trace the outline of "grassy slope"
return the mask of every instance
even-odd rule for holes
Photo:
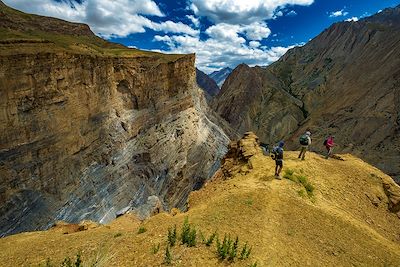
[[[76,25],[77,29],[83,26],[76,23],[74,24],[57,19],[45,17],[24,13],[6,6],[0,2],[0,14],[4,18],[0,17],[0,55],[25,54],[56,52],[66,52],[80,54],[86,54],[98,56],[127,57],[156,57],[163,61],[175,61],[185,55],[164,54],[153,52],[143,51],[136,49],[126,47],[119,44],[111,43],[98,37],[93,34],[72,35],[62,33],[64,27],[70,29]],[[12,21],[16,23],[13,28],[7,27],[2,27],[2,20]],[[47,32],[40,29],[48,28],[56,28],[60,28],[60,32]]]
[[[43,263],[48,256],[55,262],[60,262],[66,255],[73,256],[78,250],[82,250],[84,259],[94,259],[98,253],[105,256],[106,266],[158,266],[162,264],[166,245],[167,228],[177,224],[179,230],[186,215],[190,221],[207,236],[216,230],[221,235],[227,233],[239,237],[242,245],[245,240],[254,247],[249,260],[233,262],[232,266],[248,266],[257,260],[259,266],[400,266],[400,219],[388,211],[379,177],[385,175],[381,171],[350,155],[343,155],[344,161],[326,160],[318,155],[310,153],[306,161],[298,161],[296,152],[287,152],[284,170],[290,168],[298,174],[303,173],[315,187],[314,194],[312,198],[298,192],[304,190],[303,186],[286,179],[282,180],[274,180],[272,176],[274,165],[272,160],[261,155],[252,158],[254,169],[245,175],[239,174],[230,180],[210,182],[205,188],[193,193],[190,198],[190,207],[189,212],[173,216],[164,212],[143,223],[147,231],[138,235],[139,222],[129,216],[120,217],[110,225],[66,235],[54,230],[50,231],[25,233],[0,239],[0,266],[20,266]],[[181,246],[172,248],[173,266],[225,266],[226,262],[220,264],[215,255],[215,244],[211,248],[198,244],[194,249]],[[161,250],[155,255],[151,252],[152,246],[161,243]],[[377,206],[373,205],[367,196],[376,198]]]

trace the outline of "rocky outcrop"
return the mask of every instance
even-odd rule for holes
[[[228,147],[228,151],[222,160],[220,169],[218,171],[214,176],[213,179],[228,179],[232,177],[238,173],[246,174],[249,170],[253,168],[251,161],[251,157],[261,154],[260,144],[257,136],[252,132],[246,132],[240,140],[236,141],[231,141]]]
[[[106,224],[115,217],[117,212],[126,207],[138,207],[145,203],[150,195],[159,198],[165,210],[175,206],[184,209],[188,194],[202,185],[218,169],[220,160],[225,153],[229,139],[212,120],[202,94],[195,84],[194,55],[171,56],[133,51],[134,56],[106,56],[100,53],[82,53],[78,50],[65,51],[31,52],[33,45],[21,43],[13,46],[3,44],[0,62],[0,236],[28,230],[45,229],[58,220],[75,223],[87,219]],[[40,44],[42,50],[46,50],[46,45]]]
[[[288,140],[287,149],[298,149],[298,136],[308,129],[313,133],[314,144],[311,149],[318,152],[324,151],[323,140],[329,133],[334,134],[337,145],[334,151],[352,153],[359,156],[383,170],[394,178],[400,178],[400,111],[399,107],[400,93],[399,87],[400,75],[400,48],[398,44],[400,40],[400,7],[387,9],[371,17],[355,22],[343,22],[334,24],[304,46],[291,49],[278,61],[265,69],[248,67],[243,65],[236,68],[226,81],[214,104],[215,110],[242,133],[249,130],[254,131],[263,143],[274,143],[283,138]]]
[[[216,95],[217,95],[219,91],[219,87],[218,86],[213,79],[211,79],[208,75],[196,68],[196,81],[198,85],[201,89],[203,89],[206,94],[207,99],[210,100]]]

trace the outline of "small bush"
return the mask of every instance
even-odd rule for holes
[[[242,249],[239,259],[244,260],[242,259],[247,259],[250,255],[252,249],[251,247],[249,248],[246,242],[244,246]]]
[[[168,265],[172,263],[172,256],[171,254],[169,245],[167,245],[165,255],[164,261],[166,265],[167,264]]]
[[[207,246],[211,246],[215,238],[217,233],[215,231],[214,233],[210,235],[210,237],[206,240],[205,245]]]
[[[84,266],[82,264],[81,254],[79,251],[76,256],[76,259],[74,263],[73,262],[69,257],[64,258],[63,262],[61,264],[62,267],[80,267]]]
[[[306,190],[309,197],[313,196],[313,192],[315,188],[314,187],[312,184],[308,183],[304,186]]]
[[[258,263],[257,265],[257,262],[254,262],[254,263],[249,266],[252,267],[257,267]]]
[[[233,260],[234,262],[234,260],[237,255],[237,251],[238,247],[239,239],[240,238],[236,237],[235,241],[229,251],[229,255],[228,260],[232,262]]]
[[[290,169],[286,169],[288,170],[285,170],[285,175],[284,173],[283,177],[292,181],[297,182],[297,180],[295,176],[294,175],[294,170]]]
[[[157,254],[160,248],[160,244],[159,242],[156,246],[154,243],[151,250],[153,254]]]
[[[221,242],[217,236],[216,242],[217,250],[217,255],[220,260],[224,260],[226,259],[231,262],[233,262],[238,255],[239,241],[239,237],[237,236],[235,240],[231,239],[229,235],[227,236],[225,235],[223,240],[221,244]],[[244,252],[242,249],[241,257],[238,259],[243,259],[247,258],[250,253],[247,246],[246,242]]]
[[[182,229],[181,238],[182,244],[186,244],[188,247],[192,247],[196,245],[197,232],[195,228],[189,224],[188,218],[186,217],[183,224]]]
[[[116,233],[114,236],[114,238],[116,238],[122,236],[122,233]]]
[[[145,227],[144,226],[140,226],[138,230],[138,234],[141,234],[147,231]]]
[[[169,228],[168,231],[168,244],[172,247],[174,246],[176,242],[177,234],[176,226],[175,224],[173,229]]]

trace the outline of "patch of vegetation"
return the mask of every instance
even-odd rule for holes
[[[195,227],[190,224],[189,223],[188,217],[186,217],[183,224],[182,229],[181,238],[182,244],[186,244],[188,247],[192,247],[196,245],[196,242],[197,232],[195,228]]]
[[[211,246],[217,234],[215,231],[214,233],[210,235],[210,237],[206,240],[205,245],[207,246]]]
[[[257,264],[259,263],[255,262],[248,267],[257,267],[259,265]]]
[[[250,255],[252,248],[248,246],[247,241],[242,249],[239,259],[244,260],[242,259],[247,259]]]
[[[116,233],[114,236],[114,238],[116,238],[122,236],[122,233],[118,232],[120,233]]]
[[[239,238],[237,235],[234,241],[229,235],[225,235],[223,240],[221,244],[221,242],[217,236],[216,242],[217,256],[222,261],[226,259],[231,262],[233,262],[238,256],[239,242]],[[244,247],[243,247],[239,256],[239,259],[243,260],[248,258],[251,252],[251,248],[248,247],[247,243],[245,243]]]
[[[290,169],[286,169],[283,177],[292,181],[299,184],[303,185],[304,189],[306,190],[307,194],[309,197],[313,197],[315,188],[308,180],[308,179],[304,174],[298,175],[296,175],[294,170]],[[298,190],[300,191],[297,191],[299,195],[303,197],[304,195],[304,191],[302,190]],[[299,171],[302,173],[305,173],[301,171]]]
[[[138,234],[141,234],[147,231],[147,230],[144,226],[140,226],[138,230]]]
[[[164,261],[165,264],[170,265],[172,262],[172,256],[171,254],[169,245],[167,245],[165,254]]]
[[[174,225],[174,228],[168,228],[168,243],[172,248],[175,245],[177,237],[177,234],[176,225]]]
[[[151,249],[152,254],[157,254],[160,248],[160,244],[159,242],[156,246],[154,243]]]
[[[244,202],[245,205],[249,206],[253,205],[253,199],[249,198],[250,199],[246,199]]]

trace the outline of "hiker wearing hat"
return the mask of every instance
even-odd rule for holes
[[[280,179],[280,172],[282,171],[283,165],[283,155],[284,149],[283,151],[284,142],[282,141],[280,141],[278,145],[279,146],[275,146],[272,151],[274,160],[275,160],[276,165],[275,170],[275,177],[278,179]]]
[[[308,147],[311,143],[311,133],[308,131],[306,131],[299,139],[299,141],[301,146],[301,150],[299,156],[297,157],[302,159],[300,160],[304,160],[305,158],[305,154],[308,148]]]
[[[324,144],[327,150],[327,154],[325,158],[328,159],[331,155],[333,151],[334,141],[334,136],[330,135],[325,139]]]

